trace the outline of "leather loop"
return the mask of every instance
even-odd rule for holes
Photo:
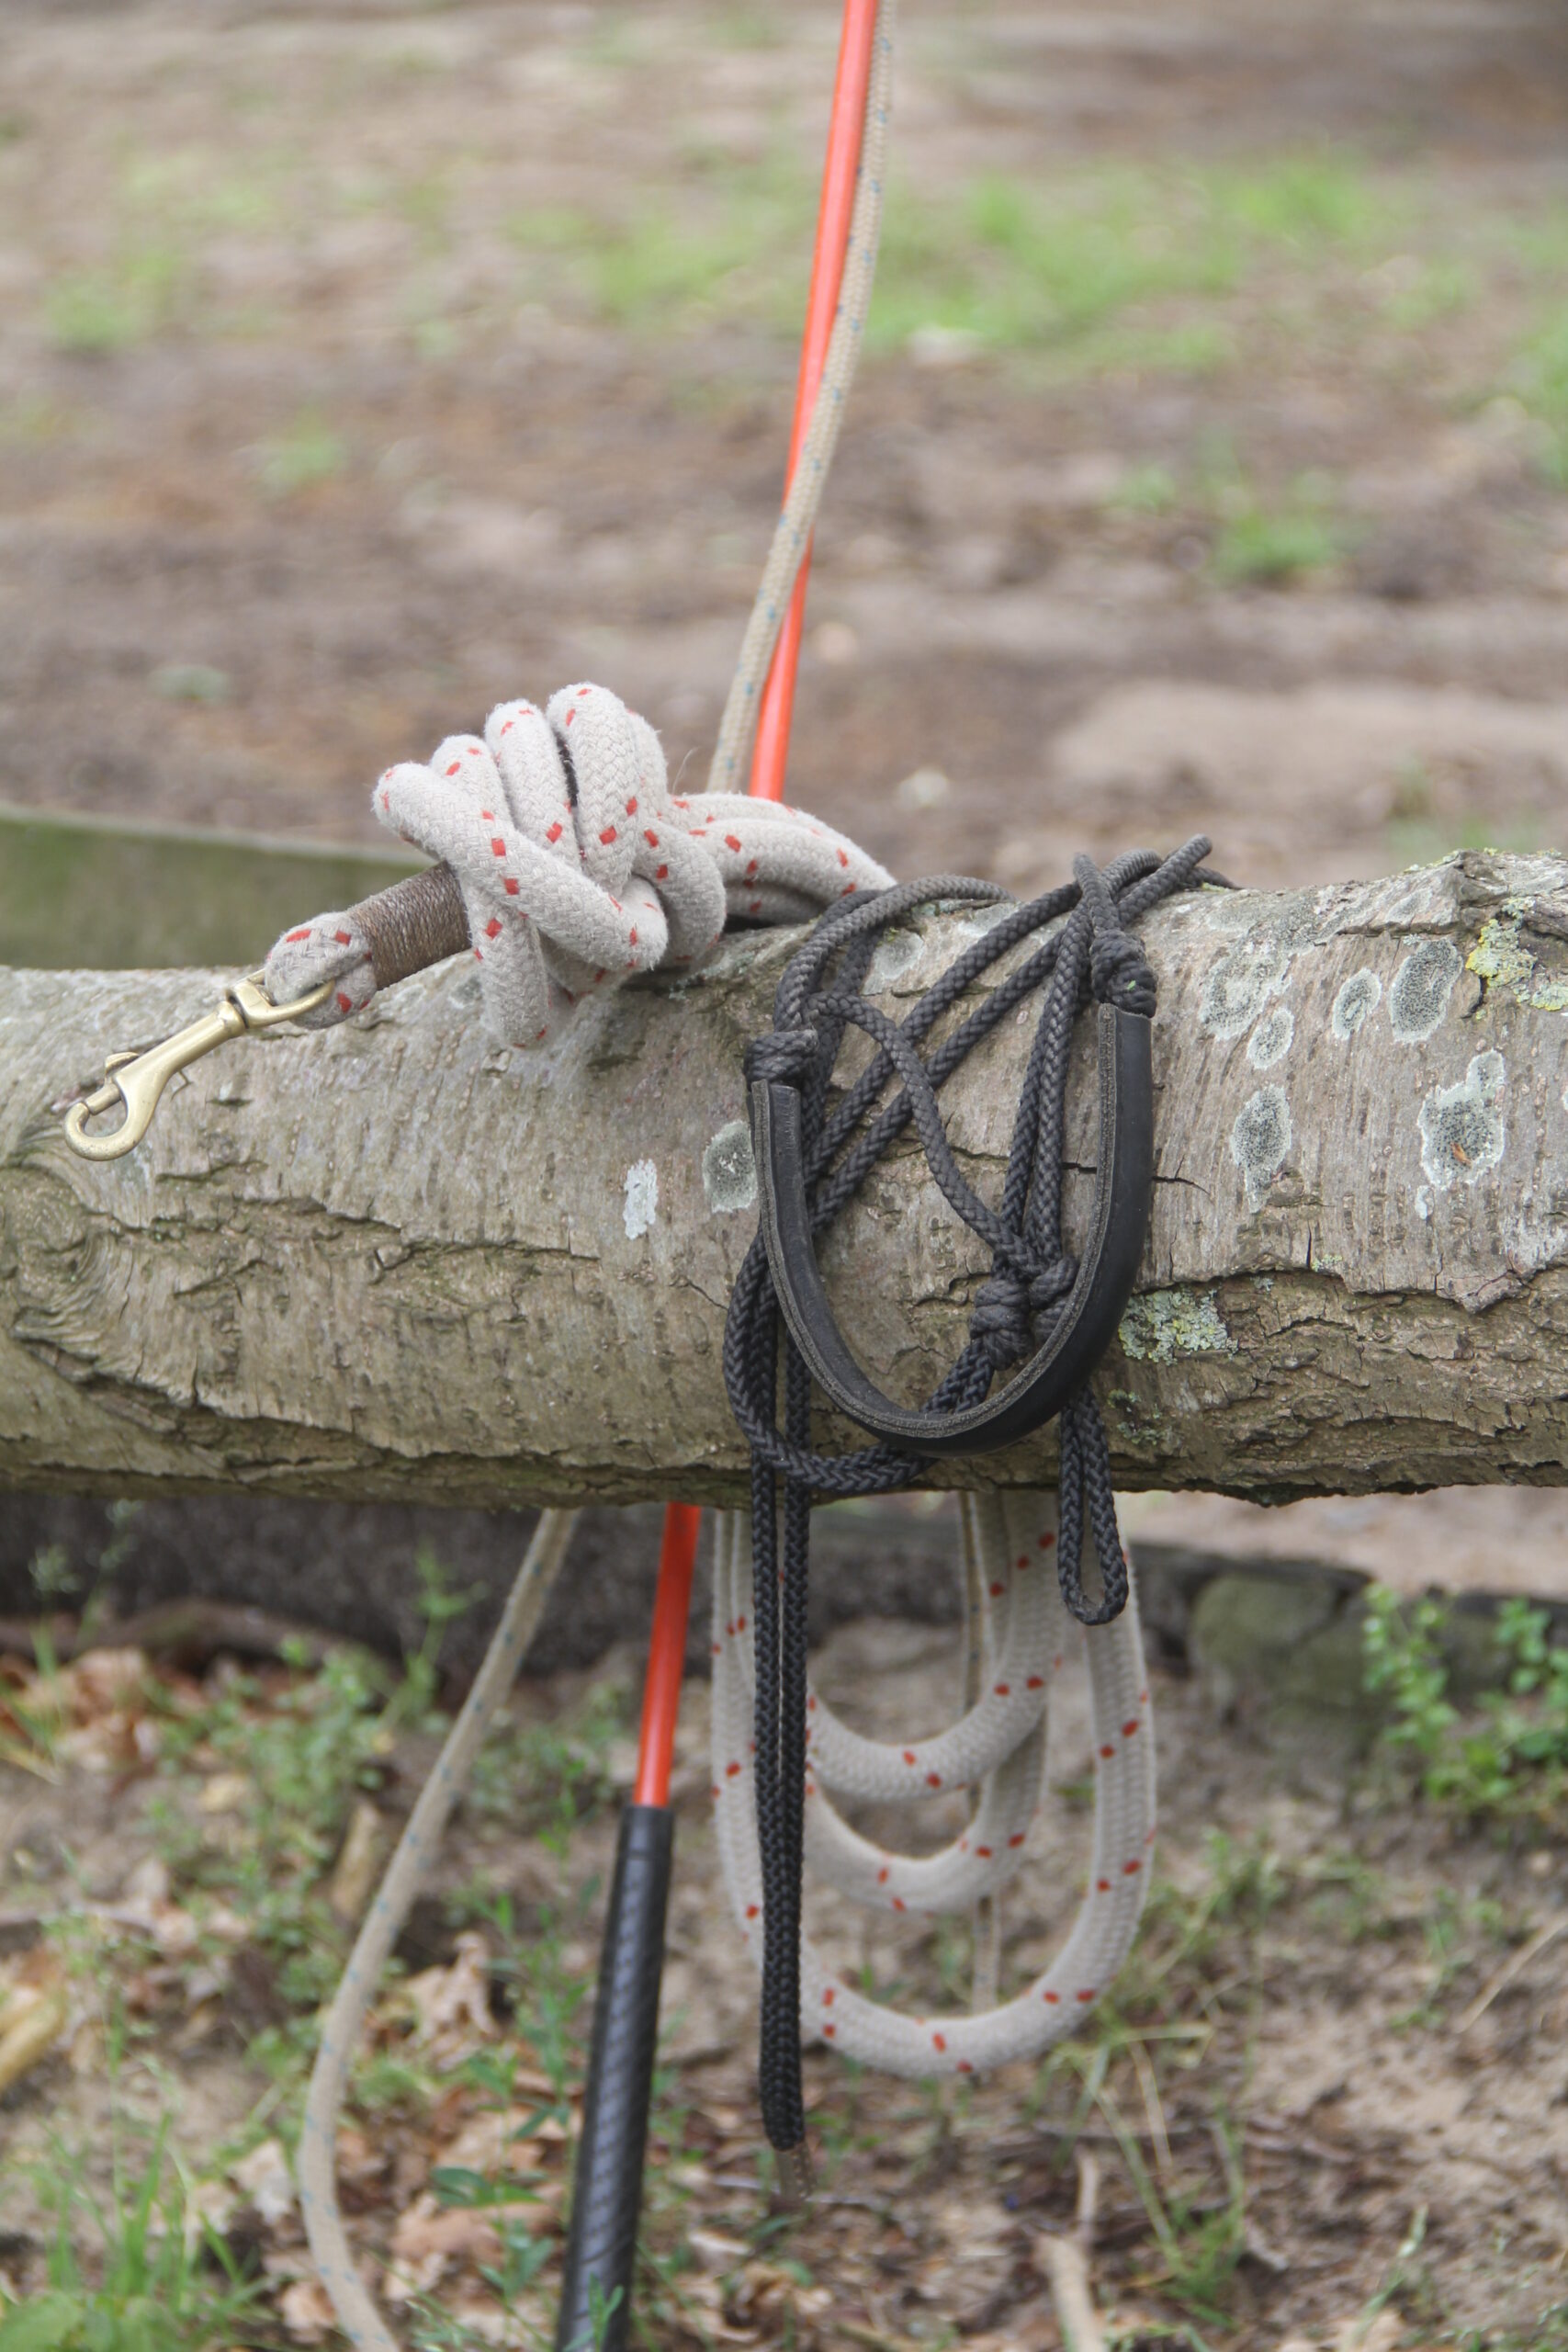
[[[900,1407],[884,1395],[857,1363],[835,1320],[814,1252],[801,1135],[801,1095],[795,1085],[757,1076],[750,1086],[750,1107],[760,1193],[761,1227],[774,1289],[798,1350],[825,1395],[853,1420],[898,1451],[931,1458],[994,1452],[1049,1421],[1084,1382],[1115,1333],[1134,1283],[1148,1227],[1153,1187],[1153,1100],[1150,1021],[1142,1014],[1102,1003],[1098,1010],[1099,1146],[1090,1228],[1069,1294],[1053,1316],[1045,1340],[1013,1380],[977,1405],[947,1411]]]

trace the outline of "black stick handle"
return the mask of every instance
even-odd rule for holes
[[[601,1960],[570,2226],[556,2341],[557,2352],[624,2352],[627,2337],[654,2061],[673,1835],[673,1815],[664,1806],[633,1804],[623,1815]]]

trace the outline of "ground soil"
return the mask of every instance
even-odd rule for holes
[[[664,6],[54,6],[10,0],[0,62],[0,797],[19,804],[370,842],[369,783],[510,694],[600,677],[649,714],[688,777],[700,777],[776,503],[792,390],[791,319],[835,38],[830,11]],[[1568,19],[1552,5],[1174,5],[942,8],[910,0],[896,107],[899,202],[965,211],[987,174],[1111,222],[1109,267],[1160,251],[1161,206],[1230,202],[1247,257],[1207,286],[1151,266],[1118,306],[1075,312],[1081,253],[1015,238],[1008,266],[1060,303],[1055,326],[954,306],[953,251],[934,250],[928,320],[913,231],[889,254],[890,311],[861,375],[818,546],[789,787],[907,874],[959,867],[1024,888],[1057,877],[1069,853],[1211,831],[1224,867],[1261,886],[1374,872],[1462,841],[1560,842],[1568,763],[1568,432],[1562,321],[1568,253]],[[1226,2132],[1242,2154],[1250,2236],[1209,2304],[1183,2298],[1102,2117],[1094,2288],[1127,2340],[1190,2327],[1224,2345],[1560,2342],[1567,2248],[1560,1944],[1545,1943],[1461,2033],[1468,2011],[1559,1912],[1561,1854],[1352,1803],[1328,1767],[1269,1761],[1174,1681],[1158,1687],[1170,1883],[1232,1888],[1219,1931],[1109,2030],[1117,2107],[1158,2157],[1145,2064],[1157,2075],[1184,2245],[1224,2207]],[[837,2133],[832,2204],[777,2245],[756,2228],[747,2007],[703,1836],[698,1697],[689,1724],[672,1976],[684,2188],[659,2193],[653,2242],[695,2251],[656,2341],[1055,2346],[1034,2238],[1072,2222],[1065,2082],[1000,2081],[953,2101],[811,2070]],[[1508,1507],[1301,1505],[1263,1538],[1238,1505],[1157,1505],[1139,1532],[1341,1556],[1420,1582],[1567,1585],[1557,1515]],[[133,1755],[51,1781],[0,1765],[0,1910],[52,1914],[71,1884],[111,1901],[150,1849],[161,1771]],[[206,1990],[132,1942],[89,1980],[130,1986],[199,2161],[268,2096],[254,2035],[283,2017],[265,1971],[227,1961]],[[463,1829],[441,1884],[497,1875],[531,1921],[604,1870],[613,1822],[587,1811],[562,1861],[505,1817]],[[393,2153],[362,2166],[356,2228],[375,2256],[473,2114],[450,2089],[361,2121]],[[49,2118],[90,2143],[107,2102],[81,2001],[69,2045],[0,2101],[0,2150],[36,2153]],[[823,1664],[906,1724],[941,1711],[930,1631],[840,1629]],[[315,2324],[288,2213],[251,2240],[274,2267],[266,2340]],[[1279,1858],[1280,1902],[1260,1923],[1205,1844],[1213,1829]],[[1049,1842],[1010,1906],[1021,1956],[1062,1915]],[[17,2205],[0,2264],[24,2288],[39,2280],[39,2227]],[[477,2270],[455,2257],[435,2291],[489,2326]],[[375,1798],[395,1818],[429,1746],[413,1742]],[[526,1694],[536,1715],[570,1714],[581,1687],[564,1676]],[[592,1900],[564,1945],[580,1980],[592,1969]]]

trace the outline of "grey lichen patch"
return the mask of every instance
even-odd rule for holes
[[[1179,1357],[1235,1352],[1235,1344],[1219,1313],[1213,1289],[1197,1295],[1189,1290],[1173,1289],[1134,1295],[1123,1315],[1119,1334],[1123,1351],[1132,1360],[1167,1365]]]
[[[1294,1029],[1293,1014],[1288,1006],[1280,1005],[1266,1013],[1247,1041],[1247,1055],[1249,1063],[1260,1071],[1275,1066],[1288,1053],[1293,1040]]]
[[[924,952],[924,943],[919,934],[909,930],[896,929],[886,933],[877,944],[863,986],[865,994],[874,995],[886,990],[920,961]]]
[[[1238,1037],[1255,1020],[1269,998],[1284,985],[1290,953],[1277,937],[1244,940],[1214,962],[1205,978],[1199,1011],[1200,1026],[1210,1035],[1221,1041]]]
[[[1389,1014],[1393,1035],[1400,1043],[1421,1043],[1432,1035],[1444,1017],[1462,962],[1452,941],[1436,938],[1422,941],[1402,962],[1390,989]]]
[[[1243,1107],[1233,1126],[1230,1144],[1232,1157],[1242,1176],[1249,1207],[1258,1206],[1285,1160],[1293,1137],[1287,1097],[1277,1084],[1258,1089]]]
[[[1422,1141],[1421,1163],[1426,1175],[1438,1190],[1447,1191],[1457,1182],[1472,1185],[1501,1161],[1506,1136],[1498,1100],[1505,1090],[1506,1072],[1503,1056],[1490,1048],[1472,1058],[1463,1081],[1430,1091],[1421,1105],[1417,1120]]]
[[[1382,985],[1380,976],[1364,966],[1349,976],[1337,993],[1331,1012],[1331,1032],[1338,1042],[1348,1043],[1381,1002]]]
[[[636,1240],[644,1237],[656,1222],[659,1189],[657,1166],[651,1159],[644,1158],[626,1170],[624,1184],[624,1227],[628,1240]]]
[[[750,1207],[757,1198],[757,1176],[750,1131],[744,1121],[735,1120],[719,1128],[705,1148],[702,1161],[702,1179],[705,1196],[711,1213],[730,1215]]]

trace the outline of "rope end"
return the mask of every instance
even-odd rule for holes
[[[774,2179],[774,2203],[782,2210],[794,2212],[803,2210],[812,2196],[815,2187],[815,2168],[808,2143],[804,2139],[791,2149],[773,2149],[775,2164]]]

